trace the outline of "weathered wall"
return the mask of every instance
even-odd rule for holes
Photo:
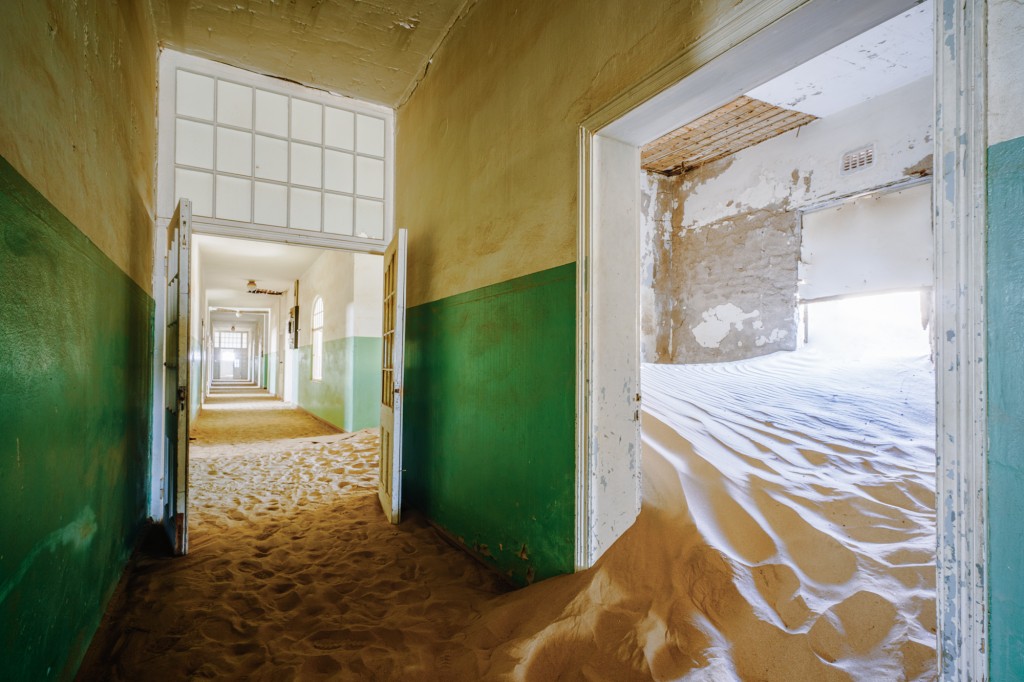
[[[416,307],[408,312],[405,395],[404,482],[407,502],[427,515],[480,558],[520,584],[573,570],[575,504],[573,447],[575,435],[574,306],[575,266],[570,264]]]
[[[990,664],[990,680],[1024,679],[1024,586],[1019,575],[1024,562],[1024,532],[1019,515],[1024,506],[1024,399],[1020,386],[1024,385],[1024,348],[1020,342],[1024,333],[1024,120],[1020,113],[1024,108],[1024,40],[1024,5],[1018,0],[993,0],[989,3],[988,28],[989,147],[988,154],[988,270],[986,299],[988,324],[989,514]]]
[[[14,0],[4,5],[5,20],[0,23],[0,88],[6,95],[0,99],[0,154],[145,291],[150,294],[153,255],[151,223],[155,156],[156,38],[148,2],[127,2]]]
[[[532,569],[537,577],[573,569],[573,527],[556,512],[510,529],[503,517],[521,519],[533,506],[560,509],[574,500],[574,439],[559,431],[553,441],[530,435],[510,442],[507,433],[546,434],[555,427],[573,429],[575,335],[564,331],[574,320],[576,290],[572,283],[549,284],[540,297],[487,296],[492,286],[505,287],[576,261],[579,125],[592,113],[679,54],[738,5],[749,6],[752,0],[727,5],[693,0],[605,0],[598,11],[586,0],[553,3],[488,0],[476,3],[438,51],[427,74],[396,117],[396,225],[409,228],[409,317],[406,398],[410,414],[405,443],[409,500],[470,546],[486,544],[498,569],[523,577]],[[494,353],[513,353],[513,345],[531,323],[543,341],[533,353],[516,353],[514,365],[497,365],[489,371],[502,381],[486,381],[466,369],[479,363],[458,360],[460,350],[477,348],[484,338],[497,344]],[[474,471],[464,484],[479,483],[472,512],[459,497],[466,489],[446,483],[445,473]],[[519,559],[509,548],[514,539],[528,546],[527,560]],[[434,308],[453,311],[443,324],[429,324]],[[473,306],[461,305],[459,295],[476,296]],[[433,354],[450,359],[443,365],[433,365]],[[508,391],[513,376],[518,378],[512,400]],[[422,481],[416,477],[426,470],[435,472]],[[528,398],[544,395],[543,404]]]
[[[299,323],[299,348],[295,355],[298,386],[297,405],[332,424],[347,431],[377,426],[379,422],[380,397],[382,282],[382,257],[337,251],[325,251],[299,279],[300,314]],[[314,300],[318,295],[324,302],[324,337],[323,380],[312,381],[311,318]]]
[[[145,515],[150,428],[149,409],[154,301],[8,164],[0,158],[0,515],[0,637],[5,654],[0,658],[0,680],[71,679],[75,674],[130,552]]]
[[[797,263],[799,252],[799,225],[796,211],[780,207],[753,208],[706,224],[683,229],[679,224],[684,217],[681,208],[690,187],[715,178],[731,161],[726,158],[680,177],[669,178],[645,173],[642,191],[644,214],[649,216],[650,234],[645,234],[648,251],[650,279],[642,295],[643,355],[644,362],[689,363],[737,360],[780,350],[794,350],[796,342]]]
[[[16,0],[5,4],[0,39],[0,163],[0,512],[0,634],[5,654],[0,660],[0,679],[72,678],[123,568],[145,514],[149,454],[153,316],[151,293],[156,41],[147,3],[125,2]]]
[[[797,283],[800,242],[799,209],[826,200],[892,184],[930,172],[931,79],[921,80],[672,179],[648,173],[642,178],[641,287],[643,357],[646,362],[680,363],[730,361],[795,348],[797,328]],[[841,154],[873,141],[877,153],[874,167],[846,176],[839,174]]]
[[[178,0],[152,0],[161,40],[171,48],[197,56],[220,60],[228,58],[232,64],[260,73],[266,73],[389,106],[397,105],[427,68],[427,61],[467,0],[391,0],[371,3],[358,0],[305,0],[301,2],[276,2],[240,3],[235,0],[206,0],[197,3]]]

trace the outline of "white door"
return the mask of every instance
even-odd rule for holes
[[[401,463],[404,341],[405,311],[405,289],[407,246],[407,231],[399,228],[384,255],[382,386],[379,480],[378,494],[385,513],[390,521],[397,524],[400,520],[401,498]]]
[[[164,439],[165,447],[164,497],[164,525],[176,555],[184,555],[188,549],[187,516],[189,404],[189,348],[191,201],[182,198],[168,226],[164,371],[165,401]]]

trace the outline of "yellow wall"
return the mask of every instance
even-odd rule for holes
[[[153,20],[147,3],[86,0],[74,3],[51,0],[13,0],[4,4],[5,18],[0,27],[0,154],[146,292],[151,293],[153,181],[155,149],[156,40]]]
[[[409,228],[409,305],[417,305],[576,260],[578,127],[588,115],[674,57],[735,4],[669,0],[536,1],[488,0],[478,3],[456,27],[442,47],[423,81],[397,115],[396,187],[396,226]]]

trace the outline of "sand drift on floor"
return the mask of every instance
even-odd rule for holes
[[[129,575],[125,601],[112,615],[103,662],[86,679],[162,679],[517,680],[923,680],[935,678],[933,377],[928,359],[852,361],[803,351],[735,364],[644,367],[644,501],[640,518],[592,569],[507,593],[488,571],[442,541],[429,526],[412,516],[396,528],[386,522],[375,497],[377,432],[335,433],[307,415],[274,401],[215,399],[199,422],[192,471],[192,555],[179,559],[141,557]]]

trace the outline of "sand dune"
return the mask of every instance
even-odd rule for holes
[[[116,607],[99,663],[82,674],[85,679],[171,679],[508,680],[934,680],[934,465],[930,367],[926,359],[899,365],[886,361],[842,362],[802,352],[735,364],[644,367],[644,504],[639,519],[590,571],[554,579],[506,595],[490,573],[447,544],[415,517],[394,528],[385,521],[375,497],[377,433],[334,434],[309,417],[271,402],[213,403],[199,424],[192,468],[192,555],[183,559],[141,558],[130,576],[125,602]]]
[[[844,361],[804,352],[733,364],[644,367],[644,504],[640,518],[591,570],[502,597],[462,634],[469,647],[485,653],[477,667],[464,670],[462,679],[527,680],[573,679],[596,680],[926,680],[935,678],[934,544],[934,426],[931,367],[927,359],[896,363],[889,360]]]

